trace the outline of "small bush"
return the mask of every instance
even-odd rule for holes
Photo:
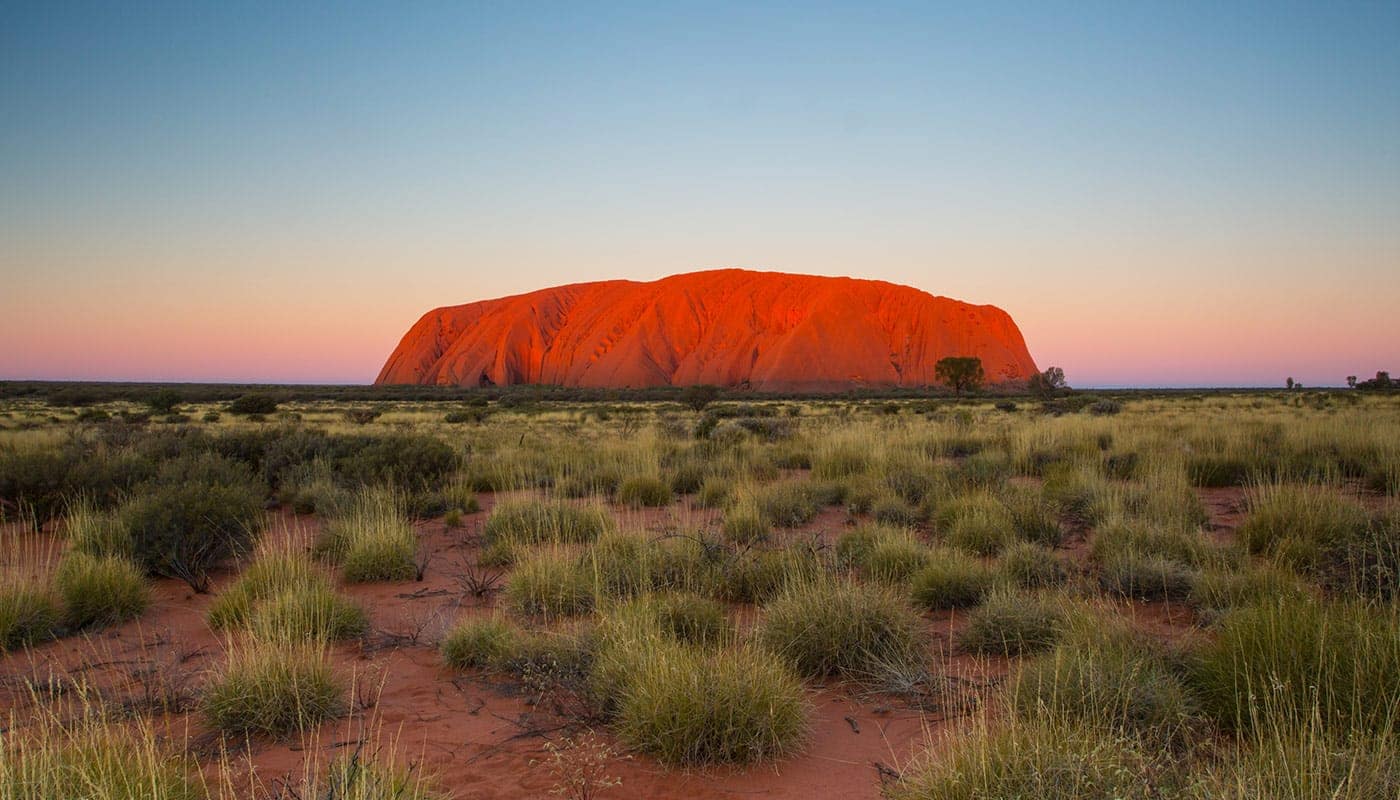
[[[456,625],[443,640],[441,650],[445,663],[456,669],[482,668],[502,665],[514,651],[516,632],[506,621],[496,618],[478,619],[466,619]]]
[[[672,490],[668,484],[655,476],[635,476],[624,481],[619,485],[616,495],[617,502],[630,508],[659,507],[669,505],[673,499]]]
[[[257,643],[236,648],[229,653],[227,661],[212,675],[202,698],[202,709],[210,725],[225,734],[238,735],[262,734],[278,737],[305,733],[323,721],[336,717],[346,710],[345,688],[334,673],[324,650],[317,646],[307,645]]]
[[[979,605],[996,583],[995,573],[980,561],[959,551],[944,548],[932,553],[926,565],[911,577],[911,591],[913,600],[918,606],[932,610],[942,610],[963,608]]]
[[[26,646],[52,638],[56,635],[61,619],[59,604],[47,586],[31,583],[16,583],[0,586],[0,650],[10,650]]]
[[[248,482],[207,482],[195,480],[187,483],[150,485],[137,492],[119,511],[119,520],[131,540],[131,557],[149,573],[184,580],[198,592],[206,589],[209,571],[226,560],[248,552],[261,526],[263,515],[260,493]]]
[[[889,666],[906,664],[919,658],[924,644],[920,619],[906,600],[891,591],[841,580],[825,579],[789,587],[766,607],[757,638],[765,647],[791,661],[801,674],[812,676],[838,675],[849,678],[870,680],[882,674]]]
[[[1063,612],[1049,600],[1040,597],[1004,591],[993,591],[982,605],[969,613],[967,623],[957,634],[957,642],[964,651],[977,654],[1015,656],[1047,649],[1056,643],[1064,621]]]
[[[266,415],[276,413],[280,404],[277,398],[267,394],[245,394],[231,402],[226,409],[229,413],[240,415]]]
[[[63,601],[66,622],[69,628],[80,629],[116,624],[139,616],[150,603],[150,589],[141,570],[125,558],[110,556],[98,558],[79,552],[72,552],[64,558],[55,574],[55,582]]]

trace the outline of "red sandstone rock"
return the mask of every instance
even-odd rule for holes
[[[682,274],[647,283],[618,280],[568,285],[505,298],[436,309],[426,314],[406,333],[381,370],[375,384],[497,385],[538,384],[606,388],[709,384],[766,391],[835,391],[854,388],[935,385],[934,364],[945,356],[978,356],[990,382],[1023,380],[1037,369],[1012,318],[994,305],[977,306],[886,282],[728,269]]]

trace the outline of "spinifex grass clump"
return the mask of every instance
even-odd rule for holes
[[[307,732],[322,722],[342,714],[347,707],[345,686],[336,675],[322,646],[314,644],[292,644],[258,641],[232,646],[224,664],[217,668],[206,686],[201,704],[205,716],[213,727],[226,734],[241,735],[258,734],[278,737]]]
[[[249,627],[252,633],[260,639],[294,642],[313,640],[336,640],[352,638],[365,634],[369,628],[368,618],[362,608],[338,594],[326,584],[314,583],[286,589],[264,600],[253,611]]]
[[[1126,735],[1088,727],[1047,714],[1028,719],[1013,719],[1001,725],[984,719],[931,748],[924,758],[907,769],[887,794],[893,800],[990,800],[994,798],[1016,798],[1020,800],[1152,800],[1180,796],[1173,792],[1184,776],[1171,754],[1141,743]]]
[[[55,583],[63,600],[66,624],[73,630],[116,624],[139,616],[150,603],[150,589],[141,570],[127,559],[115,556],[95,557],[79,552],[72,552],[64,558],[55,574]]]
[[[796,750],[805,738],[807,705],[801,681],[782,660],[760,648],[729,644],[728,622],[714,619],[717,606],[675,597],[645,596],[606,609],[597,632],[598,649],[590,677],[591,691],[625,743],[670,764],[693,765],[727,762],[744,763],[783,756]]]
[[[1013,519],[1007,507],[989,493],[980,492],[959,497],[950,501],[938,509],[935,516],[936,526],[947,544],[975,555],[987,556],[994,555],[1015,540],[1016,534]]]
[[[0,583],[0,650],[10,650],[26,646],[52,638],[57,633],[62,617],[59,604],[50,586],[45,582],[30,580],[12,580]]]
[[[1095,616],[1079,622],[1054,649],[1022,665],[1007,688],[1010,705],[1024,718],[1030,719],[1047,714],[1074,720],[1081,725],[1103,727],[1117,734],[1129,734],[1163,743],[1178,742],[1197,720],[1196,704],[1177,673],[1153,644],[1127,627]]]
[[[777,549],[745,550],[727,556],[720,566],[716,591],[720,599],[736,602],[765,603],[789,587],[806,584],[823,574],[824,564],[816,551],[804,544]]]
[[[285,591],[308,586],[330,586],[330,581],[326,573],[303,554],[287,546],[264,544],[253,561],[242,573],[236,581],[218,593],[209,607],[207,618],[209,625],[217,630],[225,630],[248,625],[258,604]]]
[[[666,506],[672,502],[673,496],[670,486],[657,476],[642,475],[626,479],[619,486],[616,493],[616,499],[619,504],[632,508],[655,507]]]
[[[786,481],[761,488],[756,494],[754,500],[758,513],[767,523],[777,527],[798,527],[805,524],[815,517],[820,509],[821,496],[818,487],[807,481]]]
[[[1344,559],[1347,547],[1363,540],[1371,522],[1366,509],[1358,502],[1327,488],[1284,484],[1262,484],[1251,489],[1248,495],[1249,516],[1238,530],[1238,536],[1251,553],[1274,556],[1301,570],[1316,573],[1332,562]]]
[[[516,632],[504,619],[494,618],[466,619],[460,622],[450,631],[441,644],[443,659],[448,665],[458,669],[495,667],[503,664],[514,651]]]
[[[1047,649],[1055,644],[1059,637],[1065,622],[1065,613],[1057,602],[1047,597],[1001,590],[989,594],[983,604],[969,613],[967,623],[957,634],[957,642],[964,651],[978,654],[1015,656]]]
[[[9,800],[64,800],[80,798],[98,800],[208,800],[210,793],[199,775],[199,765],[185,751],[171,747],[146,719],[133,720],[110,713],[87,687],[80,685],[72,694],[78,698],[65,707],[75,711],[70,714],[48,706],[39,697],[32,698],[33,706],[19,725],[10,719],[4,741],[0,743],[0,796]]]
[[[1393,606],[1287,597],[1267,600],[1232,611],[1217,625],[1217,635],[1196,652],[1190,679],[1206,710],[1222,725],[1235,728],[1297,728],[1314,720],[1332,734],[1355,732],[1390,733],[1400,716],[1400,618]]]
[[[417,537],[408,519],[402,498],[391,490],[371,489],[360,494],[347,512],[329,521],[316,541],[313,550],[321,558],[341,566],[344,579],[350,582],[396,581],[413,579],[417,573]]]
[[[1020,542],[1005,549],[997,562],[1002,574],[1013,584],[1024,589],[1044,588],[1056,585],[1064,581],[1066,577],[1066,570],[1064,565],[1049,548],[1030,542]]]
[[[494,508],[484,527],[484,542],[488,547],[501,545],[512,547],[547,544],[587,543],[596,539],[603,533],[614,528],[613,520],[602,508],[577,506],[557,501],[526,500],[503,502]]]
[[[916,605],[931,610],[942,610],[964,608],[978,605],[997,583],[998,577],[995,571],[979,560],[963,552],[949,548],[939,548],[930,555],[927,564],[911,577],[911,595]]]
[[[586,613],[592,610],[600,594],[592,574],[576,551],[560,548],[533,553],[517,564],[506,581],[503,597],[506,606],[521,616],[550,617],[572,616]]]
[[[826,578],[788,587],[765,607],[764,619],[758,632],[758,639],[765,647],[789,660],[801,674],[812,676],[836,675],[859,680],[877,679],[889,668],[920,660],[925,643],[919,617],[905,599],[893,591],[840,579]]]
[[[614,727],[626,743],[669,764],[746,763],[788,755],[799,749],[807,734],[807,706],[802,683],[780,659],[760,649],[744,646],[713,650],[656,639],[624,685]]]
[[[114,515],[100,512],[93,503],[85,498],[80,498],[68,507],[64,522],[64,532],[73,551],[99,557],[110,556],[130,556],[134,550],[130,534]]]
[[[901,583],[926,564],[933,554],[909,529],[879,525],[865,525],[843,534],[836,543],[837,563],[844,568],[855,569],[874,580],[889,584]]]

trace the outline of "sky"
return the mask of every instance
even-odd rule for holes
[[[1280,386],[1288,376],[1317,387],[1400,367],[1400,3],[1303,3],[659,3],[7,3],[0,19],[0,378],[369,383],[409,325],[428,309],[592,279],[651,279],[699,269],[734,267],[879,279],[1009,311],[1039,366],[1060,365],[1076,386]]]

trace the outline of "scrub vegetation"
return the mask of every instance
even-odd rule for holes
[[[0,745],[0,797],[436,797],[465,770],[531,769],[538,782],[620,796],[670,770],[726,765],[726,781],[840,747],[858,747],[891,719],[912,720],[877,771],[859,762],[871,790],[892,798],[1374,798],[1400,795],[1400,397],[1372,392],[1081,394],[1056,389],[1036,398],[939,397],[771,398],[721,392],[574,397],[539,389],[308,396],[305,389],[244,389],[230,397],[174,386],[176,415],[137,394],[79,396],[81,387],[20,395],[15,385],[0,406],[0,683],[7,735]],[[494,743],[449,753],[431,744],[458,735],[457,724]],[[290,748],[305,765],[294,777],[265,771]]]

